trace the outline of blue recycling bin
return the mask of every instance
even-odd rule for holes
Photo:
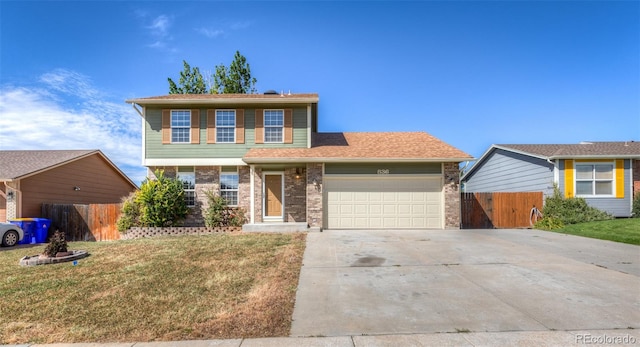
[[[17,243],[22,244],[27,244],[36,243],[36,225],[35,221],[31,218],[19,218],[17,219],[9,220],[10,223],[18,226],[24,231],[24,236],[22,240]]]
[[[36,243],[46,243],[48,238],[48,231],[50,227],[51,221],[45,218],[32,218],[34,225],[35,239]]]

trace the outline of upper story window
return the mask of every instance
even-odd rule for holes
[[[216,110],[216,143],[235,143],[236,114],[236,110]]]
[[[284,114],[284,110],[264,110],[264,143],[283,143]]]
[[[577,196],[609,196],[614,195],[614,163],[594,163],[585,164],[581,163],[575,165],[576,177],[575,175],[576,193]]]
[[[191,114],[191,110],[171,110],[171,143],[190,143]]]
[[[195,190],[195,172],[194,167],[179,167],[177,171],[177,178],[182,181],[185,194],[185,199],[186,205],[190,207],[195,206],[196,197]]]

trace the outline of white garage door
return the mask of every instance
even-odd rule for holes
[[[389,176],[377,177],[364,177],[360,176],[340,177],[325,176],[324,182],[325,200],[325,209],[327,216],[327,228],[332,229],[355,228],[359,229],[402,228],[443,228],[443,213],[442,186],[440,176],[432,177],[420,177],[402,178]]]

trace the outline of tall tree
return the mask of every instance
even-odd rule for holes
[[[203,94],[207,93],[207,89],[205,85],[204,79],[200,72],[198,66],[192,69],[188,63],[183,60],[184,70],[180,73],[179,86],[170,78],[168,78],[169,88],[169,94]]]
[[[251,76],[250,66],[247,62],[245,57],[238,51],[236,51],[233,61],[228,68],[223,64],[216,66],[215,71],[213,85],[209,91],[211,94],[223,94],[238,93],[243,94],[256,93],[255,85],[257,80]]]

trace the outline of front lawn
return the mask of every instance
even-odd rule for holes
[[[289,333],[306,234],[244,234],[240,233],[106,242],[69,242],[69,250],[86,250],[92,255],[78,261],[76,267],[71,263],[22,267],[17,264],[22,257],[41,253],[45,246],[0,249],[0,344],[75,342],[119,342],[285,336]]]
[[[640,245],[640,218],[631,218],[629,219],[617,219],[566,225],[566,226],[560,229],[550,230],[556,232],[581,236],[631,244]]]

